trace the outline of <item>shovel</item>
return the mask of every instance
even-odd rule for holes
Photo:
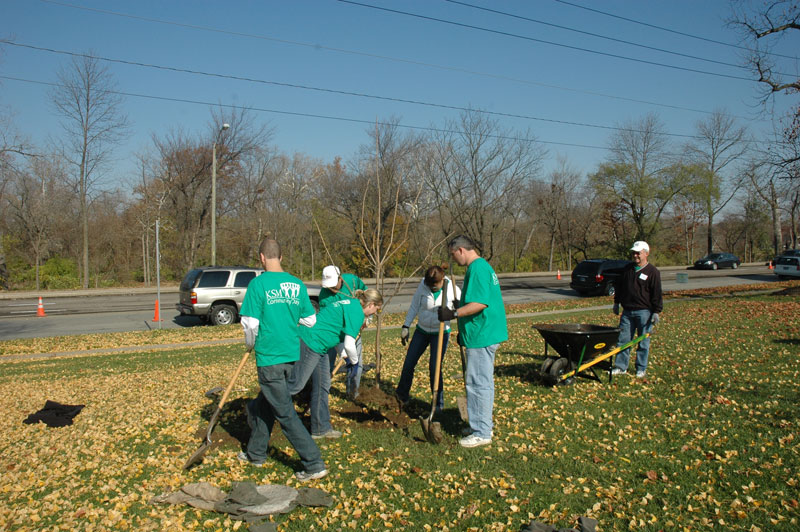
[[[467,405],[467,400],[466,396],[460,396],[456,398],[458,410],[462,421],[469,423],[469,419]],[[464,346],[460,344],[460,338],[457,338],[457,343],[459,343],[462,367],[462,374],[466,393],[466,355]]]
[[[211,444],[211,435],[216,425],[217,420],[222,408],[226,401],[250,353],[250,349],[248,349],[242,358],[231,380],[224,392],[214,413],[211,418],[204,441],[197,450],[186,462],[183,466],[184,471],[201,461],[203,456]]]
[[[431,443],[437,444],[442,441],[442,437],[441,426],[439,422],[433,422],[433,418],[435,411],[436,403],[438,395],[438,390],[441,367],[442,351],[445,325],[444,322],[440,322],[438,339],[437,344],[437,352],[435,364],[431,410],[429,417],[420,417],[422,430],[427,440]]]
[[[345,358],[341,357],[340,357],[332,371],[331,375],[332,377],[336,375],[344,363]]]

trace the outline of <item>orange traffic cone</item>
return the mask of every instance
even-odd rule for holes
[[[43,305],[42,297],[40,296],[38,299],[38,303],[36,316],[39,317],[44,317],[46,316]]]
[[[774,268],[773,262],[772,259],[769,263],[768,269],[773,270]]]
[[[155,308],[153,322],[160,322],[160,319],[159,302],[157,298],[155,301]]]
[[[561,280],[562,277],[561,276],[560,269],[558,269],[557,272],[557,280]]]

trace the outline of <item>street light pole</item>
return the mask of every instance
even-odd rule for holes
[[[212,170],[211,219],[211,265],[216,266],[216,169],[217,165],[216,154],[216,146],[219,135],[230,127],[228,123],[224,123],[215,137],[212,147]]]

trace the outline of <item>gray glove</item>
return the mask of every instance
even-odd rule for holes
[[[613,310],[614,315],[619,315],[620,311],[619,307],[619,303],[614,303],[612,311]]]
[[[660,317],[658,313],[653,313],[651,316],[651,323],[653,326],[657,325],[660,319]]]
[[[401,335],[400,333],[401,343],[404,347],[408,344],[409,338],[409,327],[408,327],[404,325],[401,329]]]
[[[246,328],[244,330],[245,339],[245,343],[248,350],[252,350],[254,347],[256,339],[256,332],[254,329]]]

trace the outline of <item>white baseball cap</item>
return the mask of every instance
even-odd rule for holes
[[[650,248],[646,241],[635,241],[631,249],[631,251],[638,252],[645,251],[649,253]]]
[[[335,287],[338,283],[339,278],[340,274],[340,270],[336,266],[330,265],[323,268],[321,286],[325,288],[331,288]]]

